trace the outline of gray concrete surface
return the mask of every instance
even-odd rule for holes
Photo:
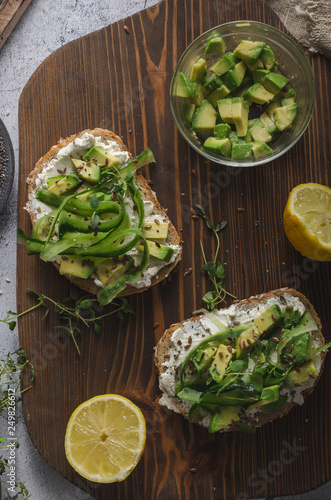
[[[21,92],[29,78],[42,61],[57,48],[70,41],[114,22],[119,19],[158,2],[153,0],[33,0],[31,4],[0,52],[0,116],[7,128],[12,140],[16,161],[16,170],[13,188],[6,207],[0,215],[0,289],[0,318],[4,318],[7,310],[16,310],[16,216],[18,169],[18,103]],[[15,456],[16,462],[16,480],[25,483],[32,500],[53,500],[88,499],[93,498],[69,483],[61,477],[46,464],[36,451],[27,433],[21,410],[18,404],[16,434],[20,444]],[[17,330],[10,332],[7,326],[0,323],[0,356],[18,348],[18,337]],[[287,497],[287,499],[318,500],[331,498],[331,486],[325,485],[314,492],[295,497]],[[7,427],[6,416],[1,416],[0,421],[0,436]],[[1,484],[0,499],[9,498],[5,485]]]

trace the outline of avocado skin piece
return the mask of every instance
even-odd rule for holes
[[[312,360],[310,360],[299,366],[300,371],[296,371],[296,369],[293,369],[290,371],[285,379],[285,383],[286,387],[291,388],[295,388],[297,383],[302,384],[308,381],[317,377],[319,373],[315,365]]]
[[[225,50],[225,43],[223,38],[217,36],[210,40],[205,50],[205,55],[216,54],[220,54],[218,55],[224,54]]]
[[[231,153],[231,144],[228,138],[218,139],[214,137],[208,137],[204,143],[204,147],[209,150],[217,154],[220,154],[226,157],[230,157]]]
[[[51,177],[47,179],[48,190],[58,195],[68,195],[73,193],[78,187],[81,183],[81,180],[74,174],[70,174],[68,175]]]
[[[241,419],[238,414],[238,410],[234,407],[230,406],[228,407],[220,409],[220,413],[216,412],[212,415],[208,429],[209,433],[214,433],[230,425],[235,422]]]
[[[64,275],[63,274],[85,279],[88,278],[93,271],[95,267],[95,261],[88,259],[78,258],[70,256],[62,256],[60,267],[60,274]]]
[[[207,134],[212,134],[214,128],[216,124],[217,114],[211,103],[207,100],[203,100],[201,104],[195,111],[192,120],[192,126],[193,130],[202,135]]]
[[[242,40],[233,52],[233,54],[241,59],[245,62],[249,64],[254,64],[257,60],[266,44],[263,42],[254,41],[246,40]]]

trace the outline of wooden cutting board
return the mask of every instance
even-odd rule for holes
[[[202,222],[191,218],[190,208],[200,202],[217,222],[227,218],[228,226],[221,234],[221,261],[226,264],[226,288],[240,299],[279,287],[293,286],[307,295],[321,316],[325,337],[330,341],[330,264],[312,262],[298,254],[287,241],[282,228],[282,214],[290,188],[302,182],[313,181],[328,185],[330,149],[330,62],[319,55],[310,56],[316,80],[317,96],[316,110],[307,132],[290,152],[268,165],[247,169],[231,169],[207,162],[190,149],[178,133],[171,116],[168,94],[171,77],[177,60],[189,43],[205,30],[228,21],[247,19],[262,21],[284,30],[278,19],[262,1],[169,0],[68,44],[52,54],[37,70],[24,88],[19,105],[20,153],[20,172],[18,224],[27,231],[31,230],[27,214],[22,208],[26,200],[25,179],[38,159],[59,139],[87,128],[102,127],[118,132],[133,153],[138,153],[148,145],[154,152],[158,164],[145,170],[146,177],[152,180],[159,197],[185,241],[183,260],[172,279],[130,299],[130,304],[137,314],[122,322],[115,317],[104,321],[102,335],[85,328],[78,340],[82,355],[57,327],[60,323],[52,312],[45,320],[41,310],[22,317],[19,325],[20,343],[37,369],[33,388],[23,395],[23,408],[27,426],[34,445],[46,461],[59,473],[98,499],[210,499],[214,500],[285,495],[311,490],[330,479],[331,457],[330,439],[331,415],[329,386],[331,363],[327,358],[325,372],[316,390],[302,407],[294,409],[288,416],[265,426],[252,435],[236,433],[209,435],[207,431],[158,406],[159,389],[153,362],[153,347],[169,325],[189,317],[192,311],[202,306],[201,298],[208,286],[200,269],[202,262],[199,242],[202,238],[210,258],[215,247],[211,235]],[[63,443],[67,422],[73,410],[82,402],[95,395],[114,392],[127,396],[140,406],[147,420],[147,442],[143,457],[134,472],[123,483],[106,485],[92,484],[79,477],[66,461]],[[23,246],[18,246],[18,310],[22,311],[36,302],[26,291],[30,287],[57,300],[67,296],[71,284],[50,265],[42,262],[37,257],[27,257]]]

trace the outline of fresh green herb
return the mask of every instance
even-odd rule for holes
[[[80,324],[83,323],[86,327],[92,325],[95,332],[98,336],[101,332],[100,320],[113,314],[117,314],[118,318],[122,320],[126,314],[136,314],[130,307],[127,298],[119,298],[111,304],[116,307],[111,310],[102,314],[97,314],[96,311],[102,311],[97,298],[80,297],[78,292],[75,288],[69,290],[69,296],[60,301],[56,301],[45,295],[31,289],[29,291],[33,293],[37,298],[37,304],[29,309],[18,314],[8,310],[6,318],[0,321],[7,324],[11,331],[16,327],[16,319],[32,311],[37,308],[42,306],[46,308],[44,318],[49,314],[49,305],[53,306],[54,310],[58,315],[61,321],[65,321],[65,325],[60,325],[57,327],[65,330],[70,334],[80,355],[80,351],[75,337],[81,333],[81,329]]]
[[[99,204],[99,200],[96,194],[97,193],[94,193],[90,201],[90,206],[94,209],[98,208]]]
[[[201,241],[200,242],[204,263],[204,265],[200,268],[207,273],[210,282],[212,286],[212,290],[207,292],[202,298],[203,302],[205,302],[209,310],[214,310],[218,305],[224,301],[227,295],[236,298],[224,289],[223,284],[225,277],[225,270],[222,264],[217,260],[220,248],[219,232],[225,228],[227,224],[226,220],[219,222],[215,227],[207,215],[202,205],[196,205],[195,209],[197,216],[201,217],[205,222],[208,228],[211,229],[216,239],[216,249],[214,259],[211,261],[207,261],[203,245]]]
[[[0,357],[0,414],[6,410],[13,395],[17,403],[20,399],[21,391],[19,391],[19,386],[25,369],[29,367],[31,375],[31,380],[33,380],[35,375],[34,367],[29,361],[25,352],[23,349],[17,349],[15,352]],[[20,482],[15,484],[16,492],[15,498],[20,495],[23,498],[29,498],[29,493],[24,483]],[[0,476],[4,474],[9,468],[8,459],[1,455],[0,456]],[[0,445],[0,453],[5,452],[9,450],[9,446],[5,444]],[[11,449],[13,445],[17,448],[20,446],[17,440],[15,441],[11,441]],[[0,436],[0,442],[2,443],[6,443],[6,438]],[[4,484],[9,485],[8,481],[0,480]],[[9,389],[10,391],[10,401],[9,398]],[[12,409],[12,404],[10,406]]]

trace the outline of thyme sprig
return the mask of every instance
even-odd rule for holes
[[[204,207],[200,205],[196,205],[195,208],[196,215],[204,220],[208,229],[211,229],[216,239],[216,251],[213,260],[207,262],[205,251],[201,240],[200,242],[204,263],[204,265],[200,268],[207,273],[212,289],[205,294],[202,298],[209,310],[214,310],[218,305],[224,301],[227,295],[236,298],[224,289],[223,284],[225,277],[225,269],[218,259],[220,247],[219,232],[225,228],[227,224],[226,220],[221,221],[215,227],[206,213]]]

